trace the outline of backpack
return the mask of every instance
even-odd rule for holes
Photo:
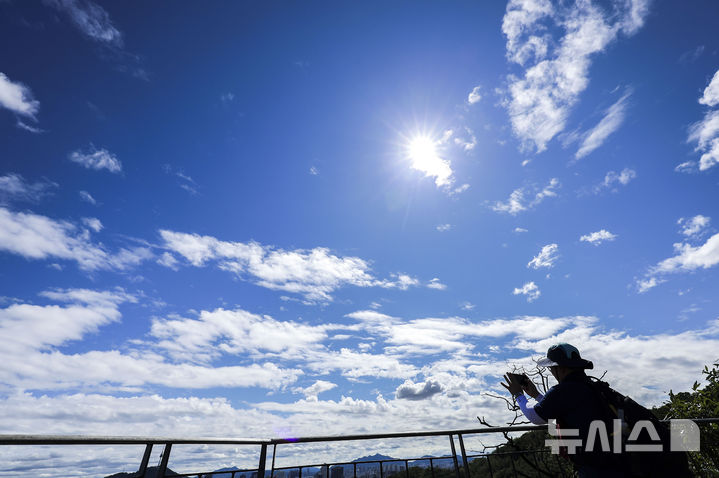
[[[688,466],[688,459],[685,452],[670,452],[671,435],[669,426],[657,418],[650,410],[628,397],[611,388],[608,383],[587,375],[587,383],[605,406],[606,420],[613,420],[618,419],[622,421],[622,450],[626,457],[633,476],[640,477],[666,477],[679,478],[692,476]],[[631,433],[640,421],[647,421],[651,423],[658,434],[662,447],[662,451],[648,452],[626,452],[626,446]],[[651,438],[649,431],[645,428],[640,431],[638,436],[633,438],[630,444],[635,445],[655,445],[659,442]]]

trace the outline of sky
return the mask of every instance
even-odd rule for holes
[[[513,366],[529,366],[557,341],[574,343],[611,385],[647,405],[662,404],[670,390],[686,391],[719,356],[719,68],[718,3],[707,0],[678,5],[668,0],[456,2],[172,2],[97,2],[89,0],[0,1],[0,206],[0,421],[3,433],[280,437],[477,427],[480,415],[499,425],[512,418],[498,395],[501,374]],[[3,475],[50,462],[47,473],[80,455],[68,450],[3,450]],[[140,457],[114,450],[75,469],[80,477],[132,466]],[[241,463],[244,451],[197,455],[220,467]],[[347,449],[348,460],[366,454]]]

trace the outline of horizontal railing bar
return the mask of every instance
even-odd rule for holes
[[[164,437],[143,437],[107,436],[61,435],[0,435],[0,445],[125,445],[170,444],[204,444],[227,445],[260,445],[270,443],[268,440],[250,439],[214,438],[186,438]]]
[[[128,445],[135,444],[139,445],[154,444],[204,444],[227,445],[255,445],[350,441],[393,438],[409,438],[443,436],[462,434],[463,435],[521,432],[547,429],[547,425],[520,425],[518,426],[508,426],[450,430],[397,432],[391,433],[315,436],[311,437],[260,439],[238,438],[191,438],[155,437],[99,436],[71,435],[26,435],[12,434],[0,435],[0,445],[91,445],[116,444]],[[719,418],[700,418],[691,420],[698,424],[719,423]]]

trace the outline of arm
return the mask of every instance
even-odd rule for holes
[[[528,406],[527,399],[524,394],[521,394],[516,397],[516,401],[522,412],[525,416],[531,423],[539,425],[548,423],[545,420],[536,413],[533,407]],[[538,401],[542,400],[543,396],[539,394],[534,398]]]

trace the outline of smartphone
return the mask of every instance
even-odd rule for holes
[[[520,382],[519,383],[524,386],[528,384],[529,383],[529,379],[526,375],[522,374],[517,374],[509,372],[506,374],[514,381]]]

